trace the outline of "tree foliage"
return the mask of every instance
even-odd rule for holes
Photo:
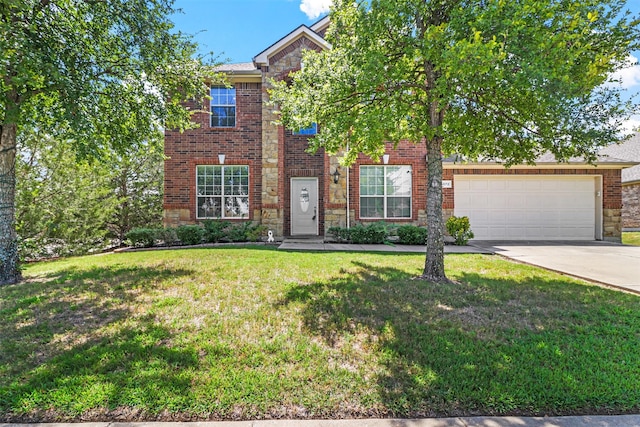
[[[81,254],[114,246],[123,242],[127,232],[136,227],[161,225],[162,213],[163,157],[161,153],[151,148],[152,143],[133,144],[122,154],[117,153],[103,154],[101,161],[77,159],[71,141],[58,139],[35,132],[23,132],[19,139],[19,150],[21,154],[16,160],[16,230],[19,237],[20,258],[27,259]]]
[[[57,138],[68,140],[79,157],[99,157],[112,151],[122,152],[133,142],[144,141],[161,126],[183,129],[190,127],[190,111],[184,108],[183,102],[190,99],[202,99],[207,93],[206,82],[212,78],[210,67],[203,66],[202,58],[194,58],[196,47],[186,35],[174,31],[168,16],[173,13],[172,0],[5,0],[0,3],[0,284],[19,281],[14,223],[16,139],[23,129],[37,129]]]
[[[312,149],[324,148],[331,154],[347,148],[342,161],[350,165],[361,152],[377,158],[383,154],[386,142],[408,141],[426,143],[428,162],[427,199],[428,236],[424,278],[444,283],[442,200],[442,154],[460,154],[470,160],[490,158],[502,161],[508,166],[517,163],[532,163],[541,153],[552,152],[560,162],[578,155],[593,161],[597,149],[616,140],[623,119],[633,106],[623,101],[618,88],[604,84],[611,73],[623,67],[629,54],[638,44],[638,22],[624,11],[624,0],[376,0],[366,1],[336,0],[327,37],[332,49],[319,52],[309,51],[304,54],[304,67],[276,85],[270,96],[280,107],[282,123],[294,130],[316,122],[322,130],[310,143]]]
[[[20,137],[20,146],[21,156],[17,159],[16,168],[17,187],[16,196],[16,229],[20,239],[20,253],[23,258],[34,259],[85,253],[92,249],[108,247],[106,222],[114,215],[117,201],[109,184],[109,169],[107,165],[95,162],[83,161],[77,162],[70,141],[58,140],[44,136],[31,135]]]

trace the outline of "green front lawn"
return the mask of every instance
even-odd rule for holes
[[[622,243],[625,244],[629,245],[640,246],[640,232],[623,232],[622,235]]]
[[[0,421],[242,419],[461,415],[484,414],[554,414],[639,412],[640,404],[640,300],[638,296],[605,289],[539,269],[484,255],[446,255],[448,275],[459,284],[435,285],[412,279],[422,270],[423,256],[351,253],[290,253],[261,248],[230,248],[123,253],[70,259],[27,266],[24,284],[0,288]]]

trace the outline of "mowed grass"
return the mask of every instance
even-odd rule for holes
[[[625,244],[629,245],[640,246],[640,232],[623,232],[622,235],[622,243]]]
[[[258,247],[137,252],[87,257],[29,265],[22,284],[0,288],[0,421],[158,420],[380,417],[408,417],[485,414],[567,414],[639,412],[640,408],[640,296],[598,287],[491,255],[446,255],[447,274],[457,285],[435,285],[414,279],[424,263],[424,256],[358,253],[288,253]]]

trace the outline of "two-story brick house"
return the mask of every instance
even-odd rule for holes
[[[271,79],[282,79],[301,67],[301,54],[304,49],[330,49],[323,37],[330,20],[325,18],[310,27],[302,25],[254,57],[252,63],[232,64],[224,67],[232,87],[212,87],[210,104],[203,107],[212,114],[198,113],[193,118],[200,128],[182,133],[167,129],[165,136],[164,222],[172,226],[219,218],[235,221],[255,221],[264,224],[278,236],[323,236],[331,226],[382,220],[397,223],[426,224],[426,150],[423,144],[401,143],[395,150],[390,144],[383,162],[377,163],[361,155],[356,164],[347,169],[340,166],[337,158],[320,151],[313,155],[306,152],[308,138],[318,129],[312,128],[293,133],[276,124],[275,107],[267,103]],[[541,158],[536,166],[516,166],[507,170],[497,163],[478,163],[444,162],[444,215],[468,215],[477,239],[500,240],[570,239],[575,240],[620,240],[621,169],[629,164],[609,158],[595,166],[580,161],[559,164],[551,158]]]

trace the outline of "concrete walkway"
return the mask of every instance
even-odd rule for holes
[[[277,249],[292,251],[345,251],[368,252],[410,253],[426,253],[426,247],[422,245],[378,244],[368,244],[364,245],[356,244],[334,243],[325,242],[321,239],[304,239],[286,238],[283,242]],[[490,248],[486,248],[474,246],[465,246],[445,245],[444,250],[445,253],[463,253],[486,254],[492,254],[493,252]]]
[[[469,417],[447,418],[407,419],[365,419],[343,420],[276,420],[225,422],[149,422],[127,423],[109,422],[93,423],[71,424],[58,423],[54,424],[4,424],[0,423],[0,427],[25,427],[30,426],[53,427],[580,427],[584,426],[597,427],[623,427],[640,426],[640,415],[622,415],[620,416],[582,416],[560,417]]]

